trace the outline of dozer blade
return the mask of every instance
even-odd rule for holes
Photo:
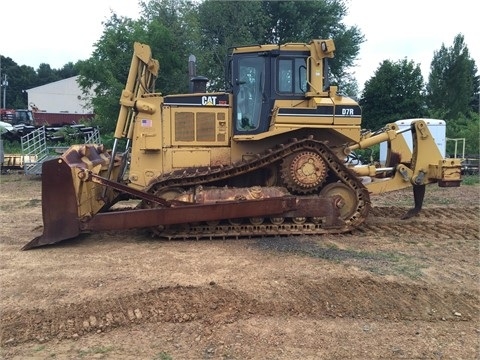
[[[43,234],[35,238],[25,245],[21,250],[26,250],[41,246],[55,243],[78,236],[80,233],[78,220],[76,198],[72,178],[71,168],[63,161],[56,159],[42,163],[42,205],[43,227]]]

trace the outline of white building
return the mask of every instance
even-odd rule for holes
[[[82,92],[77,82],[79,76],[75,76],[69,78],[50,83],[37,87],[26,90],[28,97],[28,103],[32,110],[38,109],[39,112],[78,114],[93,114],[93,109],[87,105],[87,101],[85,100],[85,96]]]

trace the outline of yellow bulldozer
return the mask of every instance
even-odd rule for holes
[[[136,43],[126,86],[120,97],[120,108],[112,150],[100,144],[71,146],[59,159],[44,162],[42,173],[43,234],[24,245],[25,250],[77,237],[80,233],[138,228],[150,228],[153,234],[166,239],[223,238],[251,236],[344,233],[359,227],[367,217],[370,209],[370,194],[412,187],[416,206],[404,216],[411,217],[421,210],[426,184],[436,183],[440,186],[459,186],[461,182],[461,160],[443,158],[424,119],[413,121],[409,129],[401,130],[394,122],[375,132],[361,130],[361,109],[356,101],[339,93],[337,87],[330,86],[328,60],[334,57],[335,45],[332,39],[317,39],[310,42],[234,47],[227,59],[226,91],[206,92],[206,82],[197,84],[191,93],[165,96],[154,91],[160,63],[153,59],[149,45]],[[355,150],[368,148],[383,141],[388,144],[387,160],[384,167],[372,164],[352,166],[348,159]],[[125,209],[117,205],[127,200],[135,205]],[[406,131],[412,137],[413,149],[405,141]]]

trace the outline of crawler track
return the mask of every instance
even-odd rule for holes
[[[411,219],[401,220],[401,216],[407,212],[407,207],[372,207],[367,219],[361,225],[350,231],[341,231],[337,233],[347,237],[364,236],[389,236],[393,234],[418,236],[436,234],[441,238],[472,239],[480,239],[480,228],[476,219],[472,218],[472,214],[480,213],[480,207],[446,208],[439,208],[423,209],[419,215]],[[333,234],[335,229],[323,230],[320,224],[309,222],[302,224],[295,224],[290,221],[279,225],[270,224],[266,218],[266,224],[256,225],[249,224],[247,219],[243,224],[235,226],[225,222],[212,226],[205,224],[185,224],[170,231],[166,229],[156,234],[161,238],[170,240],[247,238],[261,236],[280,236]]]
[[[174,172],[160,176],[146,190],[156,195],[170,188],[190,188],[200,185],[224,186],[231,179],[242,176],[248,176],[255,171],[263,169],[284,159],[289,155],[302,151],[308,151],[316,154],[328,165],[328,183],[339,182],[347,186],[355,196],[356,208],[345,220],[345,226],[340,229],[322,228],[322,222],[308,217],[304,223],[299,224],[288,219],[282,224],[277,224],[267,221],[263,224],[246,224],[246,219],[242,224],[222,223],[213,225],[203,224],[186,224],[174,227],[154,229],[154,233],[161,237],[172,239],[205,238],[221,238],[251,236],[259,236],[320,234],[348,232],[354,229],[364,222],[368,214],[370,203],[368,191],[355,174],[339,161],[337,157],[325,143],[308,138],[304,139],[292,139],[289,143],[281,144],[258,155],[252,160],[239,162],[229,166],[194,168]],[[148,207],[159,206],[144,201],[141,207]]]

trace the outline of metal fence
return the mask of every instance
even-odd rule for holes
[[[24,173],[30,175],[41,175],[43,162],[57,158],[59,158],[61,155],[68,147],[54,146],[47,146],[47,139],[45,127],[41,127],[21,137],[22,158],[20,160],[23,165]],[[83,138],[83,143],[96,144],[100,144],[101,142],[100,132],[97,127],[93,127],[87,131],[82,132]]]

